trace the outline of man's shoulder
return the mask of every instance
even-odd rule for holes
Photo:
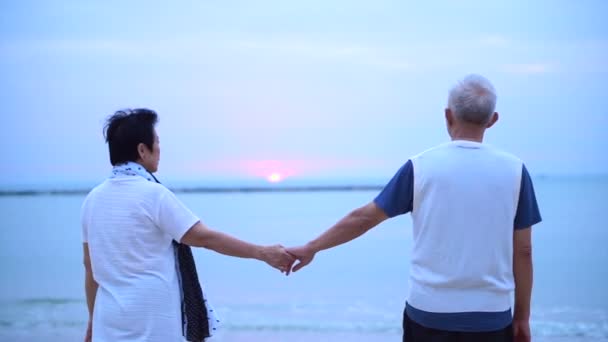
[[[485,144],[479,144],[480,149],[487,153],[495,156],[502,159],[518,163],[524,163],[521,159],[515,155],[511,153],[491,145],[483,143]],[[447,142],[427,149],[411,157],[410,160],[412,160],[443,153],[450,150],[454,145],[452,142]]]
[[[511,153],[491,145],[485,145],[485,148],[496,156],[503,159],[514,163],[523,165],[523,160],[521,159],[517,156]]]
[[[432,155],[436,153],[440,153],[450,146],[449,142],[445,143],[443,143],[429,148],[411,157],[410,160],[413,160],[426,157],[427,156]]]

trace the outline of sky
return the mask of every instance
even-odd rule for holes
[[[158,111],[161,152],[160,176],[164,179],[205,183],[242,180],[313,180],[339,183],[372,180],[386,181],[411,156],[448,140],[443,115],[450,87],[470,72],[489,78],[497,90],[500,121],[486,133],[486,142],[521,157],[532,174],[608,174],[608,26],[606,1],[362,1],[57,1],[0,1],[0,184],[61,184],[102,181],[111,168],[102,133],[105,118],[118,109],[144,107]]]

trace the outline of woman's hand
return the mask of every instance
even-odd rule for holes
[[[271,266],[279,270],[283,273],[287,273],[291,268],[295,261],[295,257],[288,253],[285,248],[281,245],[275,245],[269,246],[262,247],[261,252],[260,260],[265,262]]]
[[[92,340],[92,321],[93,320],[89,319],[87,326],[86,334],[85,335],[84,342],[91,342]]]

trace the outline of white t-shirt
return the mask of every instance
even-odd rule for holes
[[[180,293],[172,240],[180,241],[183,236],[199,219],[176,198],[174,194],[162,185],[149,181],[139,176],[119,176],[107,180],[92,190],[86,198],[82,207],[83,241],[88,244],[94,280],[99,284],[95,302],[93,318],[93,342],[119,342],[123,341],[160,342],[183,341],[181,325]]]

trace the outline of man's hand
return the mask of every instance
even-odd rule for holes
[[[515,342],[530,342],[531,340],[531,334],[530,330],[529,321],[527,320],[514,320],[512,324],[513,325],[514,341]]]
[[[284,273],[288,274],[292,266],[295,261],[295,257],[287,252],[285,248],[281,245],[275,245],[271,246],[266,246],[261,249],[261,254],[260,259],[268,264]]]
[[[84,342],[91,342],[92,340],[92,321],[93,320],[89,319],[87,326],[86,334],[85,335]]]
[[[287,248],[287,252],[294,256],[298,260],[298,264],[293,267],[292,269],[287,272],[288,276],[291,271],[295,272],[299,270],[310,263],[313,259],[316,253],[309,245],[303,245],[303,246]]]

